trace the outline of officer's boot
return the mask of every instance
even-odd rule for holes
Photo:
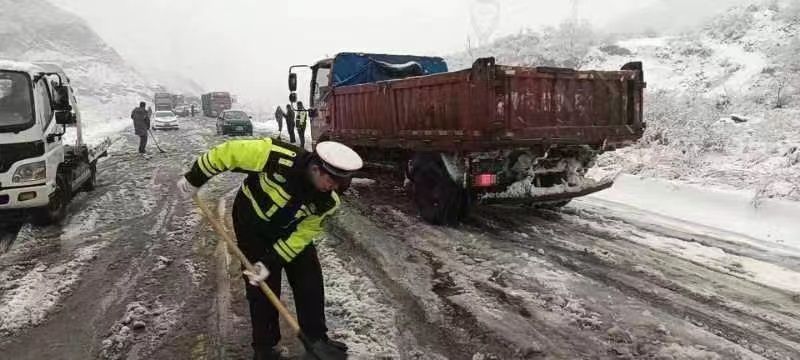
[[[269,348],[267,349],[256,349],[254,352],[253,360],[282,360],[287,359],[282,356],[281,352],[274,348]]]

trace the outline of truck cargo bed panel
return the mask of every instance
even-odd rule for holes
[[[436,150],[486,150],[511,144],[522,146],[542,144],[596,144],[620,145],[636,141],[642,135],[642,96],[644,85],[641,72],[634,70],[606,71],[577,71],[565,69],[518,67],[495,65],[492,59],[481,59],[470,69],[460,71],[367,84],[334,88],[330,98],[329,136],[354,145]]]

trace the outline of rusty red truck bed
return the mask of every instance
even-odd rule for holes
[[[546,144],[620,146],[641,138],[643,129],[642,114],[643,78],[640,66],[628,65],[624,71],[577,71],[566,69],[496,65],[491,58],[477,60],[471,69],[409,78],[333,88],[327,100],[326,128],[328,137],[349,144],[367,147],[444,151],[485,151],[512,146],[528,146]]]

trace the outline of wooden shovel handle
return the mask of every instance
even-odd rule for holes
[[[227,233],[218,220],[214,218],[208,208],[198,195],[194,195],[194,200],[197,205],[216,233],[223,238],[230,252],[236,256],[248,271],[257,272],[253,266],[237,245],[236,242],[228,232]],[[303,337],[299,324],[295,318],[264,281],[259,281],[258,286],[277,310],[282,317],[287,321],[291,329],[300,336]]]

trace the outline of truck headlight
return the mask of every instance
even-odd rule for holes
[[[34,163],[26,164],[19,167],[17,169],[12,177],[12,181],[15,183],[20,183],[38,181],[46,179],[46,161],[40,161]]]

